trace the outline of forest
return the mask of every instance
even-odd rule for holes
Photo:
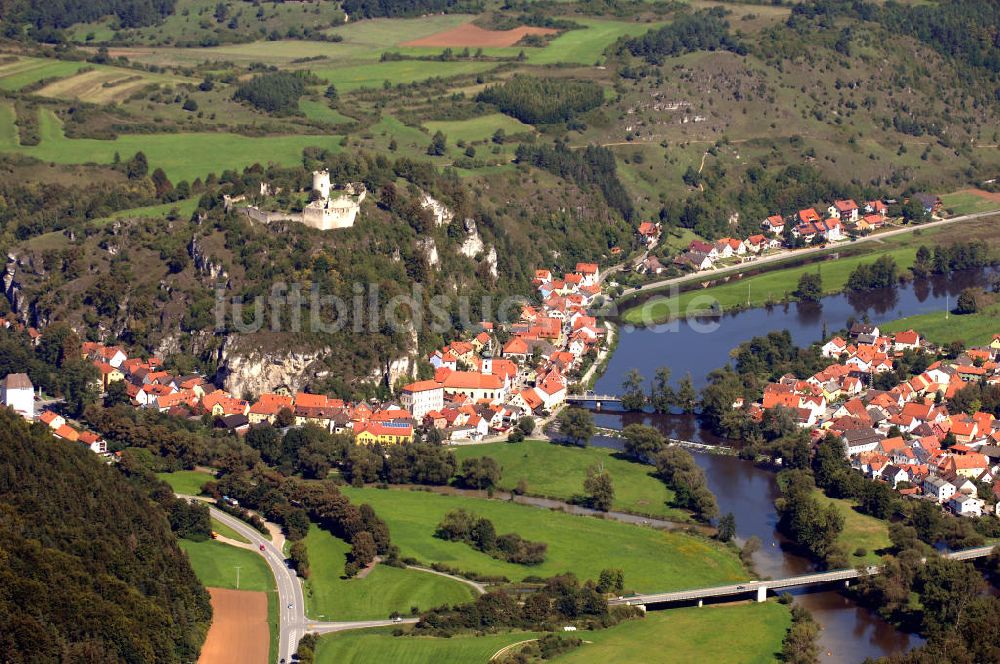
[[[836,0],[816,0],[812,2],[794,5],[788,24],[801,30],[810,30],[815,20],[831,26],[835,17],[849,17],[878,22],[897,33],[912,36],[943,54],[962,60],[966,64],[996,72],[1000,71],[1000,37],[996,30],[983,30],[988,26],[1000,25],[1000,5],[995,2],[976,0],[955,0],[945,3],[909,4],[894,2],[882,5],[871,2],[844,2]]]
[[[299,99],[306,91],[306,77],[300,73],[278,72],[271,72],[257,75],[238,86],[234,94],[234,99],[247,102],[259,109],[274,114],[287,114],[297,110]]]
[[[114,15],[120,22],[123,27],[140,27],[154,24],[164,17],[173,13],[177,0],[3,0],[0,4],[0,14],[7,24],[31,24],[37,28],[66,28],[77,23],[94,21],[109,15]]]
[[[56,440],[44,426],[30,426],[9,410],[0,411],[0,589],[0,648],[4,661],[14,664],[76,662],[188,662],[196,659],[212,615],[207,595],[196,578],[184,553],[179,549],[166,516],[142,492],[85,447]]]
[[[490,85],[477,95],[476,101],[493,104],[502,112],[528,124],[549,124],[570,121],[576,116],[598,107],[603,103],[603,88],[595,82],[516,75],[509,80],[499,84]]]
[[[343,11],[353,18],[398,17],[404,17],[438,13],[477,13],[483,9],[483,3],[478,0],[345,0],[342,4]]]
[[[697,50],[729,50],[743,55],[747,51],[728,32],[729,24],[724,18],[728,11],[721,7],[715,7],[708,10],[702,10],[689,14],[682,14],[669,24],[638,37],[626,40],[624,46],[633,56],[645,58],[649,63],[657,65],[662,64],[665,58]]]

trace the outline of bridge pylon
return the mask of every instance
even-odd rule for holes
[[[762,585],[757,588],[757,595],[756,602],[762,602],[766,601],[767,595],[767,586]]]

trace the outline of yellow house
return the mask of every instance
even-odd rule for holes
[[[100,374],[100,380],[102,392],[106,391],[111,383],[120,381],[125,379],[124,373],[120,370],[105,362],[95,361],[94,364],[97,368]]]
[[[376,443],[383,444],[400,444],[413,442],[413,430],[411,425],[407,424],[370,423],[362,428],[356,433],[355,440],[357,444],[371,445]]]

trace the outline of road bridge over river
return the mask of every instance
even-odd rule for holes
[[[831,571],[769,580],[750,581],[722,586],[658,593],[636,595],[609,600],[609,605],[662,605],[697,602],[699,606],[706,600],[755,596],[758,602],[764,601],[770,592],[793,588],[798,588],[832,584],[841,582],[846,585],[863,573],[857,569],[843,569]],[[944,557],[959,560],[969,560],[989,556],[995,548],[991,545],[947,553]],[[867,567],[867,574],[879,574],[883,569],[881,565]]]

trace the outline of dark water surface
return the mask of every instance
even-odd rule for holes
[[[619,393],[624,375],[635,367],[645,376],[647,389],[658,366],[669,366],[675,381],[689,371],[697,388],[705,386],[707,373],[727,363],[730,351],[744,340],[776,330],[788,329],[796,343],[804,346],[821,339],[825,330],[841,329],[849,317],[861,318],[866,313],[874,323],[945,309],[965,287],[986,285],[991,272],[975,270],[863,294],[828,296],[816,305],[792,304],[755,309],[691,321],[679,321],[657,328],[621,329],[620,344],[595,389],[598,394]],[[781,547],[787,540],[776,531],[777,515],[772,503],[777,494],[775,474],[736,457],[696,453],[696,460],[706,473],[710,487],[717,498],[721,513],[733,512],[740,541],[756,535],[762,542],[761,550],[753,557],[757,571],[762,577],[777,577],[808,573],[816,567],[807,559]],[[808,608],[823,628],[821,639],[822,662],[860,662],[866,658],[901,652],[924,643],[921,637],[900,632],[873,613],[855,604],[838,592],[832,591],[796,593],[796,601]],[[697,442],[722,443],[713,433],[703,430],[696,419],[690,416],[616,412],[606,410],[595,415],[597,425],[616,429],[637,421],[655,426],[668,436]],[[618,448],[620,441],[613,438],[596,439],[593,443]]]

